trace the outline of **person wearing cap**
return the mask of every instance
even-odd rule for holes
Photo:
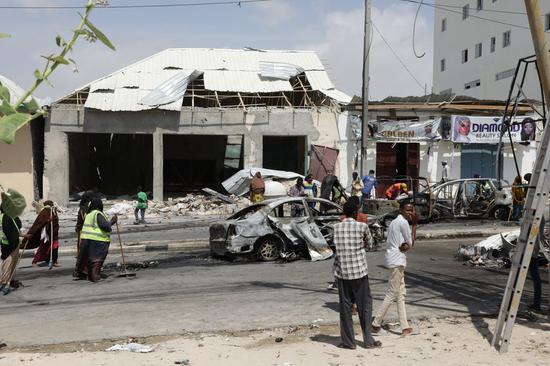
[[[407,194],[408,190],[408,188],[407,184],[403,183],[396,183],[392,185],[385,191],[386,198],[390,200],[394,200],[402,194]]]

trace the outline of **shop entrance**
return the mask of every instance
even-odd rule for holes
[[[376,174],[379,183],[376,191],[377,197],[383,197],[384,191],[400,177],[405,177],[418,178],[419,170],[419,152],[420,148],[418,143],[384,143],[378,142],[376,146]]]

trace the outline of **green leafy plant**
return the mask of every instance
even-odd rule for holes
[[[79,38],[83,38],[88,42],[92,43],[98,40],[110,49],[115,50],[114,46],[101,30],[95,27],[89,19],[89,17],[94,7],[94,0],[89,0],[84,9],[84,14],[80,14],[81,20],[77,28],[73,32],[72,38],[68,41],[58,35],[55,38],[56,45],[60,48],[59,53],[42,56],[46,61],[43,70],[35,70],[34,73],[35,80],[32,86],[24,92],[22,96],[14,103],[10,105],[10,94],[8,88],[4,86],[0,83],[0,140],[11,145],[15,139],[15,133],[26,124],[40,116],[42,116],[44,112],[32,96],[35,90],[44,82],[49,83],[48,79],[53,72],[61,65],[76,65],[75,61],[67,56],[72,51],[73,47]],[[4,33],[0,33],[0,39],[12,37]]]

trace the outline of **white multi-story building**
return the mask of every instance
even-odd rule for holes
[[[534,54],[524,2],[519,0],[435,0],[434,33],[433,89],[435,93],[449,93],[469,96],[481,99],[491,99],[506,100],[518,60]],[[541,94],[534,63],[528,72],[523,90],[527,98],[541,100]],[[545,31],[550,42],[550,1],[539,1],[542,10]]]

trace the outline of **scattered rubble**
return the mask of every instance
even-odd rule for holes
[[[493,235],[473,245],[468,246],[460,245],[458,250],[457,257],[458,261],[463,261],[474,266],[478,266],[495,267],[499,268],[505,266],[510,266],[512,255],[520,233],[520,229],[500,234]]]
[[[116,344],[113,346],[106,349],[105,350],[106,352],[123,351],[127,351],[139,353],[149,353],[155,351],[152,347],[144,345],[137,343],[127,343],[123,344]]]
[[[223,200],[218,196],[191,193],[181,197],[170,197],[165,201],[148,201],[148,207],[146,213],[145,218],[153,221],[179,216],[228,216],[251,204],[247,197],[227,196],[223,196],[225,200]],[[110,215],[115,214],[119,215],[119,220],[133,220],[134,214],[135,200],[104,200],[105,212]],[[77,214],[79,209],[77,205],[72,204],[68,207],[58,207],[59,219],[66,222],[76,222]],[[24,223],[24,227],[30,227],[36,216],[36,212],[30,210],[21,217]],[[227,197],[235,203],[227,203]]]
[[[137,270],[157,267],[159,265],[159,261],[143,261],[139,262],[127,262],[126,265],[126,270]],[[102,267],[107,270],[111,270],[124,271],[123,264],[119,262],[115,262],[117,263],[107,263],[107,264]]]

